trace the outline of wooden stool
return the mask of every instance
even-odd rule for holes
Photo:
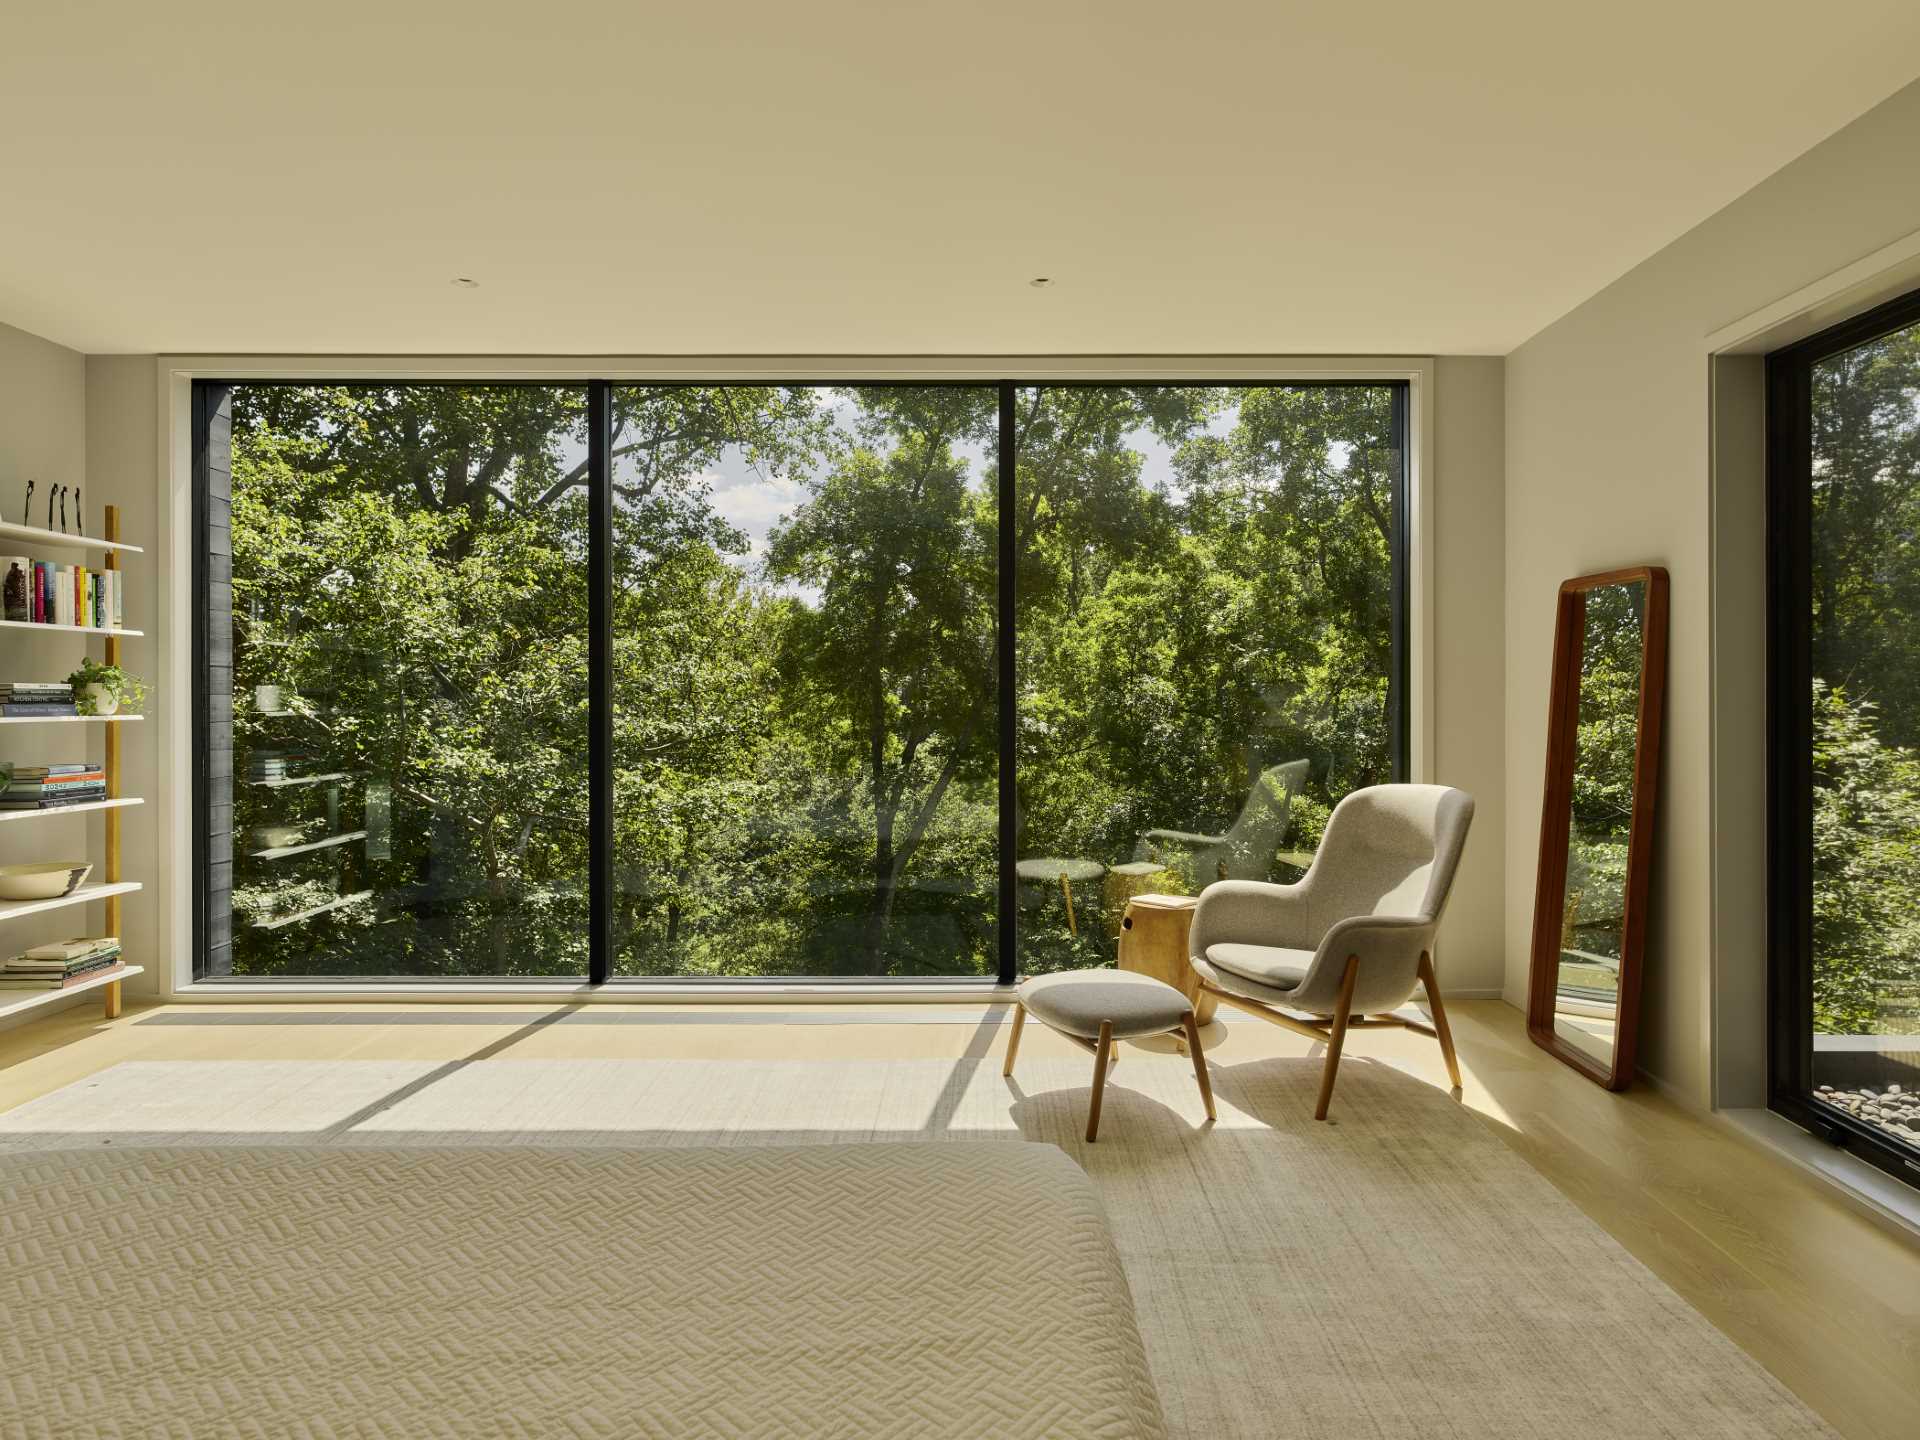
[[[1178,989],[1193,1007],[1199,1025],[1212,1022],[1219,1003],[1216,996],[1202,988],[1200,978],[1191,966],[1188,942],[1197,897],[1162,894],[1135,895],[1126,905],[1119,941],[1118,964],[1122,970],[1148,975]]]
[[[1208,1120],[1217,1119],[1207,1066],[1190,1002],[1180,991],[1147,976],[1109,970],[1062,972],[1030,979],[1020,986],[1002,1075],[1011,1077],[1026,1016],[1030,1010],[1042,1022],[1095,1054],[1095,1068],[1086,1138],[1090,1144],[1096,1140],[1104,1089],[1116,1039],[1175,1032],[1185,1035]]]

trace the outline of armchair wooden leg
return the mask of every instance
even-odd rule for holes
[[[1338,1009],[1332,1019],[1315,1117],[1316,1121],[1324,1121],[1327,1117],[1344,1040],[1350,1018],[1352,998],[1357,980],[1359,957],[1355,955],[1348,960],[1338,1001]]]
[[[1451,1033],[1442,1002],[1435,972],[1429,952],[1422,952],[1418,973],[1426,992],[1436,1035],[1441,1048],[1452,1087],[1457,1090],[1462,1088],[1461,1075]]]
[[[1089,1144],[1095,1142],[1101,1112],[1104,1086],[1113,1046],[1111,1021],[1102,1021],[1097,1044],[1095,1066],[1086,1139]]]
[[[1026,1016],[1024,1005],[1017,1002],[1003,1067],[1003,1078],[1012,1075]]]
[[[1207,1064],[1200,1039],[1195,1014],[1191,1009],[1184,1014],[1182,1022],[1208,1121],[1216,1121],[1217,1117]]]

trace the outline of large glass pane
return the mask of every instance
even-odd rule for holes
[[[1851,1113],[1903,1145],[1920,1146],[1920,544],[1920,327],[1912,327],[1817,363],[1812,370],[1813,913],[1813,1074],[1817,1100]]]
[[[1193,893],[1220,878],[1292,879],[1310,862],[1332,805],[1352,789],[1392,779],[1393,539],[1402,469],[1392,386],[1074,387],[1023,388],[1017,398],[1018,768],[1021,969],[1032,972],[1110,963],[1122,907],[1134,892]]]
[[[247,976],[461,976],[582,974],[586,971],[587,779],[585,391],[577,386],[245,385],[232,398],[231,590],[234,736],[232,974]]]
[[[982,387],[654,387],[614,390],[615,975],[762,976],[992,975],[997,965],[996,390]]]

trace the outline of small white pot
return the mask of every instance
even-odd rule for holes
[[[92,713],[104,716],[116,713],[119,705],[119,698],[105,686],[95,683],[84,687],[82,693],[89,697],[92,708]]]

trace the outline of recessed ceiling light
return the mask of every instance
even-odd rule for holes
[[[466,289],[475,289],[479,287],[479,282],[475,279],[467,277],[456,277],[451,283],[456,287]]]
[[[1050,287],[1055,283],[1052,277],[1042,276],[1031,279],[1028,283],[1035,288],[1046,288]]]

